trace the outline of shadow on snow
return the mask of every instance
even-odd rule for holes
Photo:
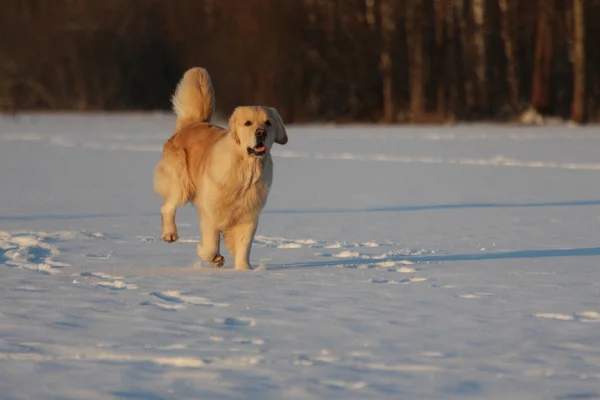
[[[547,207],[566,207],[589,206],[600,205],[600,200],[590,200],[588,201],[543,202],[525,203],[495,203],[491,202],[485,203],[436,204],[432,205],[402,206],[391,206],[367,208],[349,209],[340,208],[336,209],[295,209],[265,210],[264,213],[269,214],[332,214],[355,213],[390,212],[401,212],[456,209],[474,209],[497,208],[524,208]]]
[[[600,256],[600,247],[590,247],[588,248],[554,249],[540,250],[529,250],[489,253],[474,253],[470,254],[430,255],[417,256],[403,255],[394,255],[376,260],[370,259],[355,258],[339,259],[332,259],[324,261],[314,261],[310,262],[285,264],[278,266],[269,266],[268,269],[272,270],[292,268],[300,268],[354,265],[387,262],[385,261],[397,262],[405,260],[417,263],[430,262],[465,261],[475,261],[505,259],[532,259],[543,258],[566,257]]]

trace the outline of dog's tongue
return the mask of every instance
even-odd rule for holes
[[[260,147],[256,147],[255,150],[255,151],[260,152],[262,152],[266,150],[265,146],[264,145]]]

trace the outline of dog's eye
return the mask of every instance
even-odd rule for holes
[[[244,125],[247,126],[248,126],[252,125],[251,121],[246,121]]]
[[[271,121],[270,120],[266,120],[265,123],[267,126],[271,126]]]

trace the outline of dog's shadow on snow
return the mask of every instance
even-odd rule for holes
[[[374,263],[389,262],[397,262],[405,260],[416,263],[433,262],[472,261],[495,260],[518,259],[529,259],[563,257],[575,257],[600,256],[600,247],[590,247],[586,248],[554,249],[512,251],[507,252],[454,254],[444,255],[439,254],[433,255],[395,255],[375,260],[359,258],[334,259],[330,259],[322,261],[314,261],[299,263],[293,263],[266,267],[270,270],[303,268],[337,266],[347,266]]]
[[[404,206],[386,206],[382,207],[346,209],[342,208],[330,209],[265,209],[264,214],[341,214],[385,212],[402,212],[457,209],[475,209],[498,208],[526,208],[549,207],[567,207],[590,206],[600,205],[600,200],[586,200],[583,201],[545,202],[521,203],[498,203],[494,202],[476,203],[453,203],[443,204]]]
[[[265,210],[266,214],[325,214],[348,213],[395,212],[426,211],[430,210],[504,208],[565,207],[592,206],[600,205],[600,200],[588,200],[584,201],[545,202],[525,203],[477,203],[445,204],[414,206],[396,206],[358,209],[327,209],[299,210]],[[528,259],[562,257],[600,256],[600,247],[590,247],[588,248],[553,249],[527,250],[489,253],[455,254],[441,255],[443,254],[414,256],[406,255],[391,256],[380,259],[375,262],[396,262],[405,260],[417,263],[432,262],[475,261],[505,259]],[[332,266],[347,266],[371,263],[376,261],[361,258],[351,258],[341,259],[337,258],[328,260],[288,264],[267,267],[271,270],[295,268],[323,267]]]

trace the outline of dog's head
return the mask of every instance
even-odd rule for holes
[[[274,142],[282,145],[287,143],[288,139],[285,127],[279,114],[275,108],[260,106],[240,106],[235,109],[229,120],[229,130],[233,138],[243,151],[250,156],[260,158],[269,152]]]

